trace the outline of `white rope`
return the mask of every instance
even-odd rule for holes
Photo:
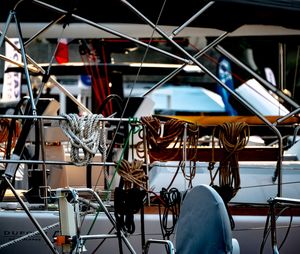
[[[63,131],[70,141],[71,145],[70,158],[73,163],[78,166],[83,166],[89,164],[92,160],[98,150],[103,156],[103,160],[107,159],[106,158],[106,139],[105,122],[101,121],[102,115],[91,114],[82,116],[78,116],[77,114],[62,114],[66,118],[65,122],[64,120],[60,121],[60,125]],[[79,155],[83,152],[83,157]]]

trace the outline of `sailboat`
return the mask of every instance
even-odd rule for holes
[[[163,1],[159,3],[135,1],[109,1],[96,8],[93,1],[81,1],[71,2],[34,0],[29,2],[20,0],[2,2],[1,17],[7,17],[2,26],[0,45],[6,42],[20,54],[22,62],[1,55],[1,59],[11,62],[14,66],[9,71],[24,72],[27,96],[9,105],[10,110],[1,115],[8,134],[4,139],[3,170],[0,187],[1,206],[0,253],[83,253],[144,253],[147,238],[174,240],[176,208],[171,217],[163,216],[166,224],[162,223],[160,209],[165,209],[160,202],[171,189],[180,194],[196,186],[204,184],[218,188],[218,180],[222,166],[227,167],[228,160],[223,165],[225,144],[220,136],[226,128],[239,128],[244,131],[236,134],[243,144],[242,149],[227,153],[234,168],[240,170],[240,176],[230,177],[224,181],[231,187],[232,195],[226,204],[231,219],[232,233],[239,243],[241,253],[271,252],[276,253],[298,253],[297,236],[299,232],[299,144],[298,140],[299,114],[299,104],[221,46],[221,42],[228,37],[251,35],[275,36],[299,36],[299,25],[296,21],[300,11],[300,1],[239,0],[209,1],[190,1],[184,4],[179,1]],[[145,49],[141,63],[117,63],[105,61],[106,54],[101,55],[102,59],[91,64],[55,65],[52,57],[45,67],[37,62],[26,52],[36,38],[67,38],[104,38],[120,38]],[[212,102],[220,108],[215,112],[207,108],[199,110],[201,114],[170,100],[190,89],[194,95],[196,89],[185,87],[183,92],[171,86],[166,90],[160,88],[178,74],[187,75],[196,75],[204,75],[219,84],[224,91],[246,109],[247,116],[226,115],[226,106],[220,95],[203,88],[197,88],[205,106]],[[164,76],[140,95],[132,97],[133,89],[127,88],[127,99],[120,101],[120,95],[109,96],[110,80],[109,74],[119,72],[138,73],[144,71]],[[254,77],[238,90],[232,89],[225,80],[211,72],[199,58],[212,49]],[[82,72],[92,73],[93,109],[83,104],[51,74],[59,73]],[[52,98],[41,98],[48,81],[62,94],[76,104],[77,111],[69,114],[58,114],[61,104]],[[266,90],[269,97],[280,105],[280,115],[270,117],[259,110],[270,106],[270,99],[259,108],[252,98],[261,103],[262,98],[249,96],[250,91],[257,90],[259,86]],[[203,34],[213,39],[200,50],[191,54],[184,41],[175,39],[188,37],[196,34]],[[150,66],[145,63],[147,51],[172,59],[172,64],[155,63]],[[122,190],[132,187],[136,196],[127,198],[124,207],[116,201],[124,194]],[[152,38],[162,38],[174,51],[158,47]],[[40,88],[33,89],[32,76],[42,76]],[[82,56],[89,50],[84,40],[79,40]],[[292,138],[288,154],[283,136]],[[250,145],[250,134],[265,137],[252,141],[255,145]],[[18,37],[21,46],[16,46],[8,37]],[[153,253],[162,253],[166,249],[156,246]],[[165,105],[155,101],[160,96],[166,101]],[[97,70],[105,73],[96,81]],[[271,145],[265,145],[266,137],[271,138]],[[125,173],[133,168],[137,171],[133,174]],[[205,231],[208,224],[198,230]],[[121,42],[115,39],[115,46]],[[101,82],[96,88],[95,81]],[[166,110],[170,114],[160,114]]]

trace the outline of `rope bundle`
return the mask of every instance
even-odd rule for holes
[[[135,160],[131,163],[124,159],[120,162],[118,173],[124,180],[124,185],[125,189],[129,189],[135,187],[139,187],[145,189],[146,187],[147,176],[142,168],[143,161],[139,160]]]
[[[115,215],[118,227],[131,234],[135,232],[134,214],[138,212],[142,208],[146,194],[146,185],[147,177],[143,169],[142,170],[143,161],[139,160],[133,160],[131,163],[124,159],[118,164],[118,173],[122,178],[124,187],[115,187],[114,198]]]
[[[9,136],[10,135],[9,132],[12,131],[11,144],[12,147],[14,147],[20,134],[21,128],[20,124],[17,120],[13,125],[10,119],[0,119],[0,150],[1,152],[5,152],[6,150],[6,144],[4,143],[8,142]],[[12,128],[14,129],[11,129]]]
[[[238,159],[238,155],[240,151],[244,149],[247,144],[249,140],[250,132],[249,126],[245,123],[226,122],[221,125],[217,126],[218,132],[219,147],[223,149],[224,154],[223,158],[220,160],[220,164],[218,169],[219,173],[219,184],[221,188],[226,186],[231,188],[232,192],[229,196],[226,201],[228,201],[235,196],[237,192],[240,187],[240,176]],[[214,134],[213,136],[213,151],[214,149]],[[210,171],[212,168],[210,164]],[[212,162],[214,164],[214,158]],[[215,177],[211,180],[213,181]]]
[[[93,158],[98,150],[103,154],[103,158],[106,159],[106,139],[105,124],[101,120],[103,116],[94,114],[86,115],[81,117],[76,114],[68,114],[70,115],[63,114],[67,121],[60,121],[60,125],[62,129],[65,134],[69,139],[71,143],[71,149],[70,156],[71,160],[74,164],[78,166],[82,166],[86,165],[91,162]],[[84,157],[80,156],[81,150],[83,152],[83,156]]]
[[[175,141],[176,144],[183,131],[183,122],[178,120],[172,119],[168,121],[164,124],[164,128],[163,131],[161,127],[161,123],[158,118],[148,117],[141,117],[141,122],[146,125],[149,143],[153,149],[161,149],[166,148],[169,146],[171,142]]]
[[[179,160],[179,164],[175,174],[169,185],[168,189],[173,183],[180,168],[185,179],[189,182],[189,186],[192,186],[192,180],[194,179],[196,171],[197,149],[199,134],[199,125],[189,123],[176,119],[171,119],[162,124],[159,119],[147,116],[149,117],[142,117],[141,122],[145,125],[147,149],[150,158],[155,161],[166,161]],[[137,144],[137,149],[138,155],[141,159],[145,155],[143,149],[144,145],[143,141]],[[186,172],[186,160],[190,161],[189,172]],[[176,150],[176,152],[170,153],[167,148],[170,148]],[[144,140],[141,134],[140,137]],[[185,135],[185,130],[186,132],[186,138]]]
[[[147,116],[149,117],[142,117],[141,121],[145,126],[147,132],[146,136],[149,154],[152,159],[158,161],[166,161],[173,160],[179,156],[182,151],[178,149],[177,153],[173,153],[170,158],[170,154],[163,152],[172,144],[171,148],[183,148],[183,136],[185,128],[185,125],[187,125],[187,134],[186,147],[195,149],[188,149],[188,151],[192,151],[187,154],[187,158],[190,160],[195,160],[196,158],[197,151],[198,133],[199,129],[197,125],[191,124],[187,124],[186,122],[175,119],[171,119],[162,124],[159,119],[153,117]],[[141,142],[137,145],[137,149],[140,155],[143,150],[139,147],[144,144]]]

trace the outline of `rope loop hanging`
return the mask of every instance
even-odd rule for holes
[[[134,159],[131,163],[124,159],[120,162],[120,164],[117,173],[122,177],[124,181],[124,185],[125,189],[128,189],[136,187],[137,188],[141,188],[146,190],[146,183],[148,178],[143,169],[142,170],[143,161]]]
[[[14,121],[16,122],[6,119],[0,119],[0,151],[4,153],[5,155],[6,149],[6,142],[7,144],[10,140],[11,141],[11,145],[13,148],[16,144],[16,143],[21,131],[21,125],[19,121]],[[10,136],[11,133],[11,138]]]
[[[117,223],[123,230],[131,234],[135,232],[134,214],[138,212],[142,208],[147,191],[146,188],[147,177],[143,169],[142,170],[143,161],[139,160],[133,160],[131,163],[124,159],[117,165],[118,169],[117,172],[121,177],[122,181],[120,186],[115,188],[114,195],[114,199],[115,215]]]
[[[249,140],[250,135],[250,131],[249,127],[246,123],[242,122],[226,122],[216,127],[212,140],[214,150],[214,138],[216,134],[218,137],[218,141],[219,145],[223,152],[220,161],[219,167],[214,176],[211,175],[211,186],[218,172],[219,174],[219,187],[231,193],[223,193],[221,196],[225,198],[224,202],[229,202],[236,194],[240,188],[240,176],[238,159],[238,155],[240,151],[244,149],[247,144]],[[213,157],[211,164],[209,162],[209,170],[212,171],[214,164],[214,151],[211,152]]]
[[[107,159],[106,158],[106,136],[105,123],[101,119],[104,117],[101,115],[92,114],[81,116],[74,114],[63,114],[66,120],[60,120],[60,125],[63,131],[70,141],[71,145],[70,158],[73,163],[78,166],[83,166],[89,164],[92,160],[95,155],[98,151],[103,154],[103,160]],[[83,151],[83,156],[80,155]]]
[[[174,233],[175,227],[179,217],[180,212],[181,198],[181,194],[178,189],[173,187],[169,190],[168,190],[164,188],[160,191],[160,196],[163,202],[159,202],[159,214],[161,229],[163,237],[163,239],[167,239],[169,240],[171,235]]]
[[[155,117],[149,116],[141,117],[140,121],[145,127],[147,135],[146,136],[147,146],[150,158],[156,161],[168,161],[173,160],[178,157],[180,153],[182,153],[181,149],[183,148],[183,136],[185,128],[186,122],[179,120],[175,119],[171,119],[163,123],[159,119]],[[198,133],[199,129],[197,125],[191,124],[187,124],[187,133],[186,148],[196,148],[187,150],[191,151],[187,156],[189,160],[196,160],[196,151],[198,139]],[[143,148],[143,141],[137,144],[138,155],[142,157]],[[165,152],[167,148],[179,148],[176,153],[170,154]],[[143,138],[143,134],[140,133],[140,138],[144,139]]]

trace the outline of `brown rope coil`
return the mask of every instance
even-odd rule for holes
[[[145,138],[146,138],[148,154],[153,161],[170,161],[174,160],[179,157],[182,153],[183,143],[183,136],[185,128],[185,125],[187,125],[187,132],[186,147],[188,152],[187,157],[188,160],[196,160],[197,150],[197,145],[199,133],[199,129],[197,125],[193,124],[187,123],[183,121],[175,119],[171,119],[163,123],[158,119],[154,117],[150,116],[141,117],[141,123],[145,126],[146,134]],[[137,144],[137,150],[139,158],[144,158],[143,141],[142,141]],[[170,157],[170,153],[165,152],[167,148],[179,148],[176,153],[173,153]],[[143,140],[143,134],[140,133],[140,138]]]
[[[215,133],[219,134],[218,135],[218,142],[220,147],[223,151],[223,155],[220,161],[219,167],[215,174],[211,179],[211,183],[212,185],[217,173],[219,172],[219,187],[228,186],[232,189],[232,193],[231,198],[234,197],[240,188],[240,176],[238,159],[238,155],[240,151],[244,149],[247,144],[249,140],[250,135],[250,131],[249,127],[246,123],[234,122],[226,122],[221,125],[217,126],[214,132],[212,139],[213,148],[212,155],[212,162],[210,163],[209,170],[212,171],[214,163],[214,141]]]
[[[126,189],[130,189],[134,187],[138,187],[146,190],[146,183],[148,178],[147,177],[143,169],[142,170],[143,161],[139,160],[133,160],[131,163],[124,159],[121,161],[119,165],[118,174],[123,178],[124,182],[124,188]]]
[[[12,128],[11,125],[11,120],[7,119],[0,119],[0,150],[1,152],[5,152],[6,148],[6,144],[8,140],[9,132],[10,128]],[[14,147],[20,134],[21,129],[20,124],[17,120],[15,123],[15,126],[13,130],[10,131],[14,131],[12,133],[12,140],[11,144],[12,148]]]
[[[140,137],[143,141],[139,142],[136,147],[137,153],[140,158],[145,158],[145,152],[144,150],[145,146],[144,141],[146,139],[147,151],[151,161],[172,161],[179,160],[178,167],[168,188],[173,184],[179,170],[180,168],[185,179],[189,182],[189,186],[192,186],[192,180],[194,179],[196,172],[197,150],[199,135],[199,125],[189,123],[176,119],[170,119],[165,122],[160,122],[160,120],[154,117],[148,116],[141,118],[141,123],[143,124],[146,135],[144,137],[144,132],[139,133]],[[187,172],[186,163],[188,160],[189,162],[188,170]],[[186,130],[186,137],[184,140],[184,134]],[[171,154],[169,150],[172,150]]]

